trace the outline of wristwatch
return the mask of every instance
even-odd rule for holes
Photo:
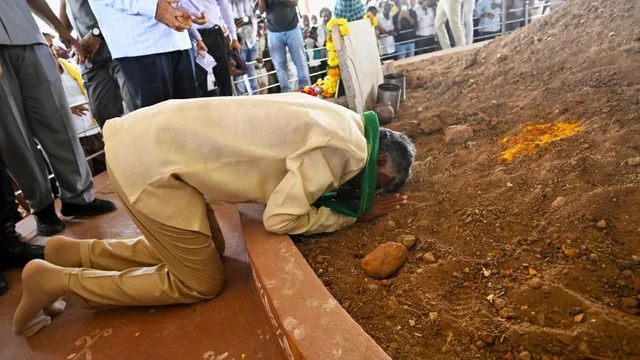
[[[101,36],[101,32],[99,28],[96,27],[91,30],[92,35],[95,36],[99,37]]]

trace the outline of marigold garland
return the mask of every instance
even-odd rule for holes
[[[331,33],[326,37],[326,48],[328,52],[328,59],[327,75],[323,79],[319,79],[314,85],[305,87],[302,92],[313,96],[334,97],[338,89],[340,78],[339,59]],[[344,37],[349,34],[348,21],[343,18],[338,19],[334,18],[327,23],[327,27],[331,30],[334,26],[338,26],[341,36]]]

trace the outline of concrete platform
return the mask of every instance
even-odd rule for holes
[[[0,298],[0,359],[66,359],[71,360],[162,359],[203,359],[207,360],[280,359],[280,345],[272,335],[254,288],[254,284],[241,230],[239,217],[235,207],[227,206],[218,209],[220,222],[226,237],[227,249],[223,260],[227,282],[221,295],[215,299],[188,306],[122,308],[95,312],[82,309],[69,300],[66,312],[53,320],[52,324],[28,340],[14,335],[12,331],[12,316],[21,298],[20,270],[5,271],[10,283],[9,293]],[[67,220],[68,227],[63,234],[78,238],[119,238],[135,236],[139,232],[121,208],[118,212],[96,218]],[[18,224],[18,229],[27,241],[43,244],[46,240],[35,235],[35,219],[26,218]],[[98,197],[118,201],[109,184],[105,173],[96,177],[96,193]]]

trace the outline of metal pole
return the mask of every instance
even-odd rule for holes
[[[525,0],[525,26],[529,24],[529,15],[530,17],[529,10],[529,0]]]
[[[507,4],[507,0],[502,0],[502,11],[501,15],[502,29],[502,35],[503,37],[506,33],[506,24]]]

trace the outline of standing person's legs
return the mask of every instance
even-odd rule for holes
[[[10,46],[0,48],[0,63],[5,73],[0,82],[4,94],[0,98],[0,150],[7,168],[22,190],[25,198],[35,213],[52,205],[53,200],[46,170],[46,166],[34,140],[36,137],[50,161],[52,169],[61,188],[61,199],[67,203],[86,204],[93,201],[93,182],[81,147],[72,125],[70,111],[67,103],[59,74],[53,58],[45,45],[32,46]]]
[[[396,44],[397,55],[397,59],[400,60],[404,59],[408,56],[409,44],[405,43],[406,44]]]
[[[455,43],[455,47],[458,47],[466,45],[466,41],[464,28],[462,24],[461,16],[462,10],[462,0],[446,0],[444,3],[444,9],[446,13],[453,35]]]
[[[275,68],[277,77],[282,93],[290,92],[291,88],[289,84],[288,69],[286,50],[286,32],[268,32],[268,44],[271,60]]]
[[[475,0],[463,0],[462,11],[462,15],[464,24],[466,44],[469,45],[473,43],[473,16],[475,8]]]
[[[172,82],[173,84],[172,99],[188,99],[197,97],[196,84],[194,70],[193,59],[190,50],[183,50],[179,51],[171,52],[171,57],[173,69],[173,77]]]
[[[118,271],[107,271],[82,268],[60,267],[44,261],[30,262],[23,272],[23,295],[14,317],[14,332],[26,337],[36,333],[52,321],[40,311],[63,295],[71,295],[83,305],[94,308],[121,306],[188,304],[215,297],[223,287],[223,266],[210,235],[168,226],[149,217],[132,207],[116,179],[112,177],[112,184],[133,220],[144,235],[144,240],[138,239],[110,242],[108,247],[96,241],[87,242],[81,246],[80,261],[84,266],[111,268],[116,267],[122,268],[131,265],[142,265]],[[169,201],[178,191],[182,202],[187,201],[202,210],[201,217],[206,220],[206,205],[201,193],[178,179],[164,194]],[[130,258],[135,257],[134,246],[144,254],[144,264],[137,264]],[[66,260],[68,265],[78,265],[78,253]],[[163,262],[153,265],[159,258]]]
[[[297,28],[287,32],[287,45],[292,61],[295,65],[298,79],[298,87],[303,88],[310,85],[309,69],[303,36],[300,30]]]
[[[171,99],[173,90],[173,71],[170,58],[170,53],[163,53],[133,57],[126,57],[117,59],[121,70],[125,77],[127,86],[131,95],[133,105],[135,110],[156,104]]]
[[[256,77],[257,75],[255,67],[255,64],[249,64],[256,61],[258,53],[258,44],[256,43],[253,47],[246,49],[242,49],[242,55],[246,63],[247,63],[248,71],[247,75],[249,79],[249,83],[251,88],[251,95],[257,95],[258,88],[258,82]]]
[[[84,70],[82,74],[92,115],[102,128],[105,122],[110,119],[122,116],[124,112],[123,105],[123,101],[119,85],[116,80],[112,75],[109,65],[111,58],[97,62],[93,62],[93,66]]]
[[[108,66],[109,66],[111,74],[118,84],[123,102],[124,115],[135,110],[135,108],[131,93],[128,87],[125,76],[121,69],[120,65],[115,59],[111,59]]]
[[[454,0],[439,0],[436,10],[436,14],[434,23],[434,27],[436,28],[437,37],[440,45],[443,50],[450,48],[450,40],[446,29],[447,13],[445,9],[447,3]]]
[[[219,90],[219,96],[232,96],[233,94],[232,85],[233,87],[229,66],[229,52],[227,43],[222,30],[218,27],[214,29],[208,29],[200,31],[203,41],[208,49],[208,53],[213,57],[217,64],[213,70]],[[203,85],[200,77],[199,76],[198,84],[201,94],[203,90],[206,94],[206,78],[204,79],[205,83]]]

